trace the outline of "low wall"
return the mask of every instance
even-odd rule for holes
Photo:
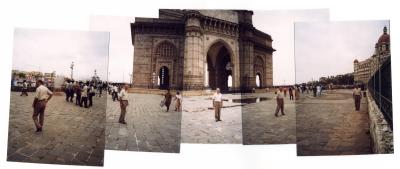
[[[375,102],[368,90],[367,94],[368,108],[369,117],[370,121],[370,135],[372,140],[373,152],[377,154],[385,154],[392,153],[394,152],[393,141],[393,133],[379,108]]]

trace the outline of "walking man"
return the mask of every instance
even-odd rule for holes
[[[128,101],[128,92],[127,94],[128,86],[126,85],[124,85],[119,94],[119,99],[120,103],[121,113],[119,119],[119,123],[123,124],[127,124],[125,120],[126,109],[129,104]]]
[[[170,89],[168,89],[166,94],[164,95],[165,99],[165,106],[167,107],[167,111],[168,113],[171,104],[172,96],[170,92]]]
[[[212,99],[213,101],[213,105],[215,112],[215,120],[216,122],[221,121],[221,109],[223,105],[223,100],[221,92],[220,94],[220,90],[218,87],[216,90],[216,94],[215,92]]]
[[[353,96],[355,104],[355,107],[356,111],[359,111],[360,109],[361,93],[361,90],[359,86],[357,85],[353,90]]]
[[[36,132],[41,132],[43,127],[44,117],[44,113],[46,106],[47,102],[51,99],[53,94],[48,88],[43,85],[43,81],[42,80],[38,80],[37,83],[38,86],[35,93],[35,98],[32,105],[33,109],[34,109],[32,118],[36,127]],[[38,121],[38,117],[39,115],[39,119]]]
[[[283,117],[284,114],[285,116],[284,109],[284,100],[282,94],[282,88],[279,88],[279,90],[277,90],[276,94],[277,108],[276,106],[275,116],[278,117],[278,114],[280,110]]]

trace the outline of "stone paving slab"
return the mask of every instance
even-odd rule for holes
[[[281,117],[280,112],[278,117],[275,117],[276,104],[275,93],[255,93],[253,94],[243,94],[242,97],[243,99],[248,98],[257,98],[266,99],[266,100],[253,103],[247,104],[242,108],[243,128],[243,144],[247,145],[258,144],[296,144],[296,117],[294,100],[290,100],[288,95],[284,99],[284,109],[285,115]]]
[[[366,99],[362,97],[361,107],[361,111],[355,111],[351,90],[336,90],[327,92],[321,96],[315,98],[309,95],[307,95],[300,100],[296,105],[297,117],[297,152],[299,156],[322,155],[346,155],[371,154],[371,140],[369,134],[369,123]]]
[[[168,113],[165,107],[161,108],[159,105],[164,96],[153,94],[145,94],[129,93],[129,105],[127,109],[126,119],[127,125],[118,123],[120,112],[120,104],[116,100],[114,103],[109,95],[107,101],[106,144],[106,149],[112,150],[135,151],[154,152],[179,153],[180,149],[181,121],[181,112],[174,111],[175,103],[173,100]]]
[[[106,98],[93,97],[93,107],[89,108],[78,107],[74,103],[66,102],[64,96],[54,96],[48,103],[45,112],[45,117],[43,131],[42,133],[35,133],[35,127],[31,117],[33,110],[32,105],[34,93],[29,93],[29,96],[19,96],[20,92],[11,92],[8,140],[7,161],[56,164],[79,165],[102,166],[103,164],[105,141],[104,137],[105,123]]]
[[[212,107],[212,103],[211,96],[185,96],[183,99],[182,126],[182,143],[208,143],[215,144],[219,143],[232,144],[242,144],[242,118],[241,113],[242,105],[239,103],[234,103],[230,101],[226,101],[223,103],[223,107],[221,111],[221,122],[215,122],[214,111]],[[233,99],[237,99],[241,98],[241,94],[224,94],[223,97],[230,100]]]

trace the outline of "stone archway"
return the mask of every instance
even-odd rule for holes
[[[166,66],[162,66],[159,71],[159,89],[169,89],[170,85],[169,78],[170,80],[169,70]]]
[[[255,79],[254,77],[255,82],[254,83],[257,88],[263,88],[265,84],[264,79],[265,74],[264,69],[265,71],[264,62],[264,61],[261,56],[256,56],[254,60],[254,66],[253,64],[254,74]]]
[[[228,48],[223,42],[219,41],[210,46],[210,47],[207,52],[207,65],[208,81],[208,85],[211,89],[215,90],[216,88],[220,88],[221,92],[228,92],[229,90],[228,82],[229,76],[233,77],[233,69],[231,57],[231,53]]]
[[[260,73],[256,73],[256,84],[257,88],[261,88],[262,84],[261,76]]]

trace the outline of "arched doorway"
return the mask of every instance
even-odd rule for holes
[[[211,89],[215,90],[216,88],[220,88],[221,92],[225,92],[229,91],[229,87],[228,82],[229,76],[233,77],[232,73],[233,69],[231,58],[231,55],[228,49],[225,45],[225,44],[221,42],[217,42],[210,47],[207,53],[207,57],[208,79],[208,85]]]
[[[162,66],[159,71],[159,89],[168,89],[169,87],[169,71],[167,67],[166,66]]]
[[[257,88],[260,88],[262,83],[261,81],[261,77],[260,73],[257,73],[256,76],[256,84]]]
[[[263,83],[265,83],[263,79],[264,79],[265,72],[263,71],[265,70],[264,65],[264,61],[261,56],[256,56],[254,60],[254,73],[255,79],[254,77],[255,82],[255,86],[258,88],[263,88],[265,84]]]

